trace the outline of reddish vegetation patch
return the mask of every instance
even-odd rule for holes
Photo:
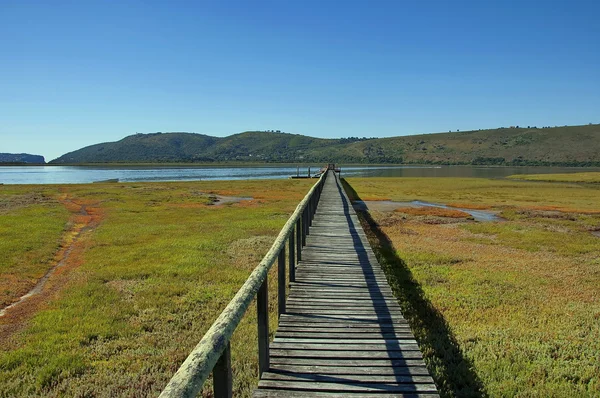
[[[361,200],[364,201],[391,201],[391,198],[373,197],[365,196],[367,197],[361,197]]]
[[[467,209],[476,210],[485,210],[490,209],[493,207],[490,205],[481,204],[461,203],[448,203],[447,206],[451,207]]]
[[[254,199],[273,200],[289,200],[290,197],[288,192],[274,191],[271,191],[267,192],[254,194],[252,195]]]
[[[240,191],[238,190],[211,190],[206,192],[209,194],[225,196],[238,196],[240,195]]]
[[[59,200],[72,214],[69,221],[69,228],[65,231],[61,245],[49,267],[50,271],[39,281],[29,281],[28,286],[24,286],[20,296],[33,292],[32,296],[19,300],[15,297],[15,305],[7,309],[4,315],[0,316],[0,342],[7,347],[12,335],[23,328],[28,320],[38,311],[46,306],[48,301],[59,294],[60,290],[71,278],[71,271],[83,263],[83,255],[86,245],[85,237],[87,232],[91,231],[98,226],[103,217],[103,213],[96,203],[70,198],[65,194]]]
[[[441,217],[458,218],[465,218],[472,217],[468,213],[457,210],[451,209],[447,209],[435,207],[401,207],[394,210],[397,212],[401,212],[406,214],[415,215],[425,216],[425,215]]]

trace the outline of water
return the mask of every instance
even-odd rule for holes
[[[381,211],[393,211],[398,208],[403,207],[434,207],[446,209],[455,209],[467,213],[472,216],[475,221],[498,221],[503,220],[493,211],[468,209],[448,206],[444,204],[438,204],[416,200],[408,202],[384,201],[356,201],[352,203],[356,208],[366,210],[373,209]]]
[[[413,202],[415,205],[419,206],[434,207],[448,209],[454,209],[462,211],[469,214],[477,221],[497,221],[501,219],[493,212],[491,211],[480,210],[476,210],[463,208],[451,207],[446,205],[440,204],[436,204],[427,202],[419,201],[418,200]]]
[[[283,179],[296,174],[296,166],[272,166],[226,167],[202,166],[58,166],[0,166],[0,183],[7,184],[57,184],[88,183],[106,180],[117,179],[122,182],[163,181],[231,180],[256,179]],[[539,167],[494,167],[470,166],[342,166],[342,177],[360,176],[365,177],[466,177],[499,178],[514,174],[532,174],[559,173],[583,171],[600,171],[600,168],[561,168]],[[300,168],[300,175],[307,175],[307,165]],[[322,165],[313,165],[310,172],[317,172]]]

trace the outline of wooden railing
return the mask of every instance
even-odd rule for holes
[[[278,263],[278,315],[285,313],[286,295],[286,241],[288,245],[289,281],[295,282],[295,265],[301,258],[302,248],[305,244],[327,174],[323,173],[317,182],[299,204],[284,226],[270,249],[265,256],[230,302],[176,372],[160,395],[161,398],[172,397],[196,397],[212,370],[213,376],[214,394],[215,398],[232,397],[232,379],[230,341],[232,335],[254,298],[257,297],[258,349],[259,376],[269,368],[268,281],[268,273],[276,259]]]

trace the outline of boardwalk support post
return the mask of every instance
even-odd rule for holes
[[[294,231],[292,231],[289,238],[288,245],[288,250],[289,254],[288,256],[289,276],[289,282],[294,282],[295,280],[295,236]]]
[[[302,242],[301,219],[298,219],[297,223],[296,224],[296,248],[297,262],[300,262],[302,259],[301,250],[302,252]]]
[[[268,294],[268,279],[266,277],[257,294],[258,340],[259,377],[262,377],[263,372],[268,371],[270,365],[269,350],[269,339]]]
[[[285,255],[285,246],[279,251],[278,262],[278,316],[280,316],[286,312],[286,296],[285,298],[286,290],[286,278]]]
[[[308,207],[304,209],[302,216],[302,224],[303,228],[302,235],[302,246],[306,246],[306,237],[308,234],[308,218],[307,214],[308,212]]]
[[[312,220],[314,201],[313,203],[314,198],[314,194],[309,201],[308,210],[308,215],[307,213],[308,219],[308,227],[311,227],[312,225]],[[307,228],[307,235],[309,234],[309,230]]]
[[[226,347],[216,364],[213,370],[213,376],[214,394],[215,398],[232,398],[232,381],[231,358],[231,349],[229,341]]]

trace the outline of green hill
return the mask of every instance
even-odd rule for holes
[[[600,125],[592,125],[545,128],[506,128],[461,132],[416,135],[386,138],[357,138],[323,139],[294,134],[274,132],[246,132],[222,138],[192,133],[170,133],[136,134],[118,141],[93,145],[64,155],[50,162],[61,164],[126,162],[219,162],[226,161],[293,162],[390,163],[516,165],[600,166]]]
[[[45,160],[43,156],[23,153],[18,154],[8,153],[0,153],[0,163],[21,164],[45,164]]]

